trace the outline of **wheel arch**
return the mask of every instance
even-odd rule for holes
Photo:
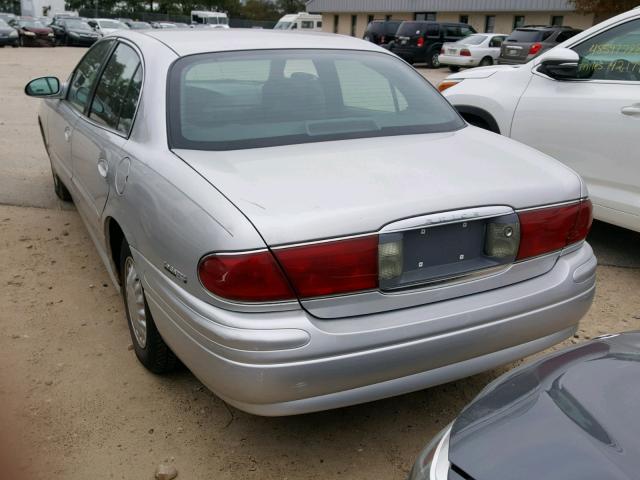
[[[127,238],[122,227],[114,217],[110,216],[105,219],[105,231],[106,245],[108,252],[108,257],[117,281],[120,285],[121,274],[120,269],[120,258],[123,241]]]
[[[501,134],[499,126],[495,118],[490,113],[483,109],[478,107],[466,105],[453,105],[468,123],[488,130],[498,134]]]

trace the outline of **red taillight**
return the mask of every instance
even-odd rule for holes
[[[443,48],[441,48],[440,53],[442,55],[446,54],[445,53],[445,49]]]
[[[462,49],[460,52],[460,56],[465,56],[469,57],[471,56],[471,52],[467,49]]]
[[[542,44],[537,42],[532,44],[529,51],[529,55],[534,55],[538,53],[542,48]]]
[[[419,47],[423,47],[425,42],[425,41],[423,37],[419,37],[417,40],[417,46]]]
[[[311,297],[347,293],[378,288],[378,235],[278,249],[273,251],[297,293],[301,297]]]
[[[529,258],[561,249],[568,245],[583,240],[588,234],[592,221],[592,203],[587,199],[576,203],[563,206],[542,208],[518,213],[520,224],[520,244],[517,259]]]
[[[295,299],[295,295],[279,266],[269,251],[256,252],[237,254],[216,254],[208,256],[201,260],[198,269],[200,281],[205,288],[214,294],[230,300],[252,302],[278,301]]]

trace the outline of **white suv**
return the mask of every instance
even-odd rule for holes
[[[526,64],[518,66],[498,66],[474,69],[451,75],[438,87],[469,123],[510,137],[547,153],[579,172],[587,182],[597,219],[640,232],[640,9],[634,9],[595,26],[577,35]]]

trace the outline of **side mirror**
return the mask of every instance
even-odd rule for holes
[[[25,87],[25,94],[34,97],[50,97],[58,95],[60,93],[61,87],[60,81],[55,77],[42,77],[30,81]]]
[[[557,47],[552,49],[541,57],[538,64],[537,71],[557,80],[578,79],[578,74],[580,57],[576,52],[570,49],[562,47]]]

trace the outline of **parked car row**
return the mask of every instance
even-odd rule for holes
[[[523,64],[577,34],[580,30],[564,26],[527,26],[516,28],[510,35],[498,33],[479,34],[468,24],[427,21],[413,21],[377,20],[369,23],[362,38],[376,44],[384,46],[410,63],[426,63],[428,67],[436,68],[442,65],[449,66],[452,71],[457,71],[462,67],[489,66],[495,64]]]

